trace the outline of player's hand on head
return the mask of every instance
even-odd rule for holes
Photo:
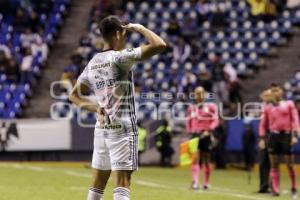
[[[126,25],[124,25],[121,27],[128,31],[136,31],[144,27],[142,26],[144,25],[138,24],[130,23]]]

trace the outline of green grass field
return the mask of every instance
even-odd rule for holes
[[[214,171],[211,181],[212,188],[208,191],[193,191],[189,190],[190,182],[190,171],[186,169],[141,168],[133,177],[132,192],[131,199],[134,200],[224,200],[234,200],[243,199],[256,200],[275,199],[280,200],[287,199],[291,199],[289,192],[289,181],[285,172],[282,173],[281,184],[282,195],[279,197],[271,197],[267,195],[254,194],[258,187],[258,174],[253,171],[251,183],[248,183],[248,174],[243,171],[232,170],[220,171]],[[91,170],[84,167],[85,163],[8,163],[0,162],[0,200],[85,200],[88,188],[91,178]],[[112,192],[113,184],[111,179],[105,195],[105,200],[112,200]]]

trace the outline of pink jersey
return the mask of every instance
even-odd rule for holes
[[[266,135],[267,130],[271,132],[280,132],[282,131],[287,132],[298,131],[299,127],[299,119],[298,112],[293,101],[282,101],[277,105],[268,104],[264,105],[260,123],[259,130],[259,134],[261,137]]]
[[[203,105],[201,106],[193,105],[189,107],[187,111],[187,115],[186,128],[188,133],[200,133],[204,131],[211,131],[215,129],[219,124],[219,119],[217,106],[215,104],[211,103],[205,103],[200,105]]]

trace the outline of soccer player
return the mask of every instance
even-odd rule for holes
[[[268,150],[270,155],[271,167],[271,173],[272,191],[274,196],[280,196],[279,184],[279,180],[280,176],[279,171],[280,159],[280,155],[284,155],[288,170],[291,183],[291,191],[294,198],[298,197],[297,196],[296,175],[294,167],[294,157],[292,153],[292,148],[298,141],[297,137],[297,133],[299,128],[299,118],[297,110],[294,104],[295,102],[282,100],[283,95],[283,91],[280,87],[273,85],[271,89],[272,97],[272,103],[264,106],[262,115],[260,123],[259,133],[260,137],[260,143],[264,143],[267,131],[271,131],[268,137]]]
[[[113,16],[109,16],[100,21],[99,28],[104,40],[104,50],[94,56],[85,68],[79,77],[69,97],[72,102],[82,108],[93,112],[98,113],[97,122],[95,126],[94,141],[94,150],[92,162],[92,168],[95,169],[93,181],[88,193],[87,200],[98,200],[102,199],[105,188],[112,171],[115,175],[115,179],[114,200],[130,200],[130,186],[131,174],[137,169],[138,157],[136,114],[134,100],[134,92],[132,74],[133,64],[139,61],[146,60],[153,56],[162,52],[165,48],[166,44],[160,37],[150,30],[139,24],[131,24],[123,25],[119,19]],[[129,48],[125,49],[126,35],[128,31],[140,33],[146,38],[148,44],[135,48]],[[96,102],[84,96],[89,90],[95,94]]]
[[[196,103],[188,107],[187,114],[186,128],[188,133],[192,134],[192,137],[199,137],[199,142],[198,149],[199,153],[193,161],[192,166],[192,189],[197,190],[199,189],[199,177],[202,166],[204,163],[204,182],[203,189],[209,189],[209,179],[211,171],[210,160],[210,154],[213,147],[214,140],[213,136],[213,132],[219,124],[219,119],[217,106],[213,103],[205,103],[205,92],[204,88],[199,86],[195,90],[195,97]]]

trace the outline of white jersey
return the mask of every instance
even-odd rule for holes
[[[77,81],[88,85],[93,92],[99,105],[104,109],[108,117],[104,124],[96,123],[96,128],[104,129],[108,129],[115,132],[130,133],[137,134],[136,121],[136,116],[134,96],[134,88],[132,72],[132,66],[141,59],[141,47],[135,48],[125,49],[121,51],[107,50],[97,54],[92,58],[79,77]]]

